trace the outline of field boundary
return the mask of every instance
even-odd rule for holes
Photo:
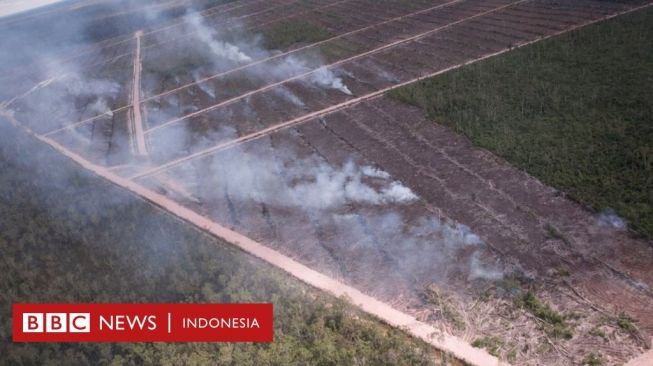
[[[147,149],[144,134],[140,100],[141,100],[141,71],[142,67],[141,54],[141,39],[143,35],[142,31],[135,32],[136,50],[134,55],[133,66],[132,95],[132,111],[130,127],[130,133],[132,136],[132,144],[139,156],[147,156]]]

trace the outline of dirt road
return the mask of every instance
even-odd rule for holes
[[[133,64],[132,100],[132,122],[130,130],[132,131],[133,142],[137,155],[142,157],[147,155],[147,149],[144,135],[144,131],[141,110],[141,71],[142,67],[141,60],[141,40],[143,32],[138,30],[135,34],[136,49]]]

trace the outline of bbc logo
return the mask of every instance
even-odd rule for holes
[[[23,313],[22,325],[24,333],[90,333],[90,313]]]

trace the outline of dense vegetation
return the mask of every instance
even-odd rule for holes
[[[129,364],[310,365],[425,365],[435,363],[435,354],[428,346],[357,311],[344,302],[309,288],[271,267],[201,232],[80,168],[43,145],[32,140],[0,120],[0,297],[0,364]],[[275,341],[271,344],[212,344],[200,343],[178,344],[11,344],[11,304],[17,302],[273,302],[275,306]]]
[[[494,152],[548,184],[568,192],[571,196],[599,210],[611,208],[628,220],[632,227],[648,238],[653,238],[653,41],[653,10],[649,9],[591,26],[408,86],[393,93],[397,98],[421,107],[435,120],[465,135],[475,143]]]

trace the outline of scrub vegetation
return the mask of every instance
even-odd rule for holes
[[[209,364],[232,365],[406,365],[457,364],[446,356],[437,354],[428,346],[361,313],[345,302],[314,290],[261,262],[159,210],[110,183],[91,174],[0,120],[0,253],[0,328],[2,364],[38,364],[45,360],[52,364]],[[176,344],[147,343],[141,344],[11,344],[11,304],[20,302],[273,302],[275,306],[275,341],[270,344],[218,344],[198,343]]]
[[[583,365],[592,366],[600,366],[604,364],[602,359],[601,356],[594,353],[589,353],[583,360]]]
[[[573,331],[570,325],[566,321],[564,316],[556,311],[548,304],[542,301],[531,292],[526,292],[520,297],[516,299],[516,303],[521,307],[545,323],[545,331],[555,338],[571,339],[573,336]]]
[[[477,339],[472,342],[472,346],[479,348],[484,348],[491,354],[498,357],[500,356],[499,351],[504,345],[504,342],[500,338],[491,336],[482,337]]]
[[[653,238],[653,41],[653,10],[648,9],[600,23],[441,75],[400,89],[392,93],[397,98],[422,108],[437,122],[448,126],[470,138],[475,144],[488,149],[548,184],[567,192],[571,197],[600,210],[613,209],[644,237]]]

